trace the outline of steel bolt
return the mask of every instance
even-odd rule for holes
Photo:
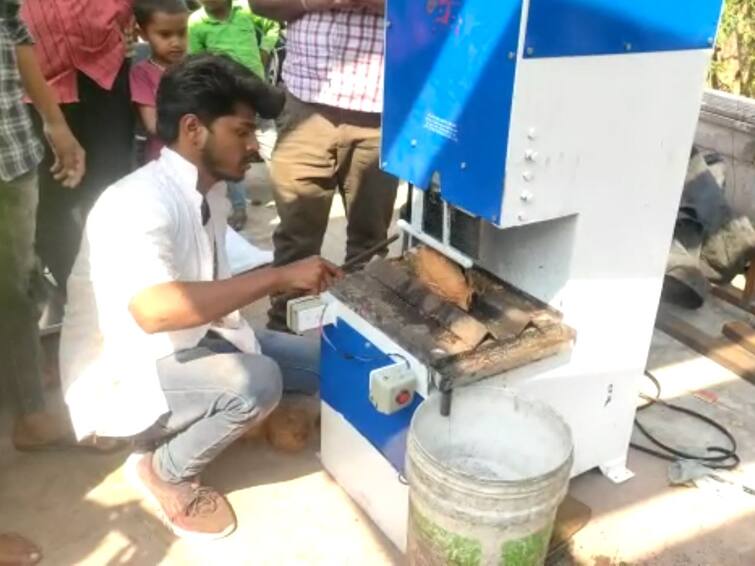
[[[523,202],[531,202],[534,196],[531,192],[525,190],[521,193],[520,198]]]
[[[467,168],[467,163],[465,162],[461,162],[460,167],[463,170]]]
[[[524,156],[526,161],[532,162],[536,161],[538,156],[538,152],[532,149],[527,149]]]
[[[534,53],[534,48],[532,47],[527,47],[526,49],[526,53],[529,55],[533,55]]]
[[[632,44],[627,42],[627,43],[624,44],[624,47],[626,51],[631,51],[632,49]]]
[[[412,139],[411,142],[410,141],[412,147],[416,147],[417,145],[417,141],[416,139]]]
[[[517,218],[520,222],[522,222],[526,220],[526,216],[523,212],[519,212],[521,213],[518,213]]]
[[[533,140],[535,140],[537,136],[537,133],[535,128],[533,127],[528,130],[527,135],[528,139]]]
[[[515,59],[516,55],[516,53],[514,52],[509,52],[508,54],[508,58],[511,60]]]
[[[534,178],[534,174],[530,171],[525,171],[522,173],[522,177],[525,182],[531,182]]]

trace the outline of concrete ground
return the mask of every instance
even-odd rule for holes
[[[401,556],[322,469],[317,456],[317,438],[305,451],[292,455],[274,452],[262,443],[250,441],[237,443],[209,468],[203,479],[227,493],[239,517],[239,530],[223,541],[199,544],[174,539],[126,482],[121,467],[126,454],[102,455],[65,453],[21,454],[11,450],[7,415],[0,421],[0,532],[11,530],[31,536],[43,548],[46,565],[106,565],[129,564],[212,565],[313,564],[342,565],[401,564]],[[735,487],[717,482],[702,482],[699,487],[669,487],[666,477],[667,463],[632,449],[628,464],[637,476],[621,486],[613,485],[595,471],[573,479],[570,493],[591,507],[594,517],[552,564],[602,566],[635,565],[755,565],[755,497]],[[663,397],[714,417],[737,436],[742,464],[737,471],[721,473],[728,479],[755,487],[755,388],[723,368],[683,346],[662,333],[655,332],[649,366],[662,385]],[[645,425],[671,444],[690,447],[708,443],[721,444],[721,439],[687,418],[655,406],[639,415]],[[270,247],[270,234],[276,223],[275,208],[267,205],[270,195],[263,167],[257,167],[250,176],[253,199],[263,204],[250,207],[250,221],[244,234],[261,247]],[[337,262],[343,258],[344,226],[342,207],[336,205],[324,248],[325,255]],[[720,328],[719,319],[738,315],[715,302],[696,317],[698,323]],[[257,304],[245,313],[253,322],[263,323],[266,304]]]

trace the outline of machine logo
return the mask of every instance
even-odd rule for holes
[[[426,5],[427,14],[436,15],[435,22],[447,26],[451,25],[456,19],[457,8],[462,3],[457,0],[427,0]]]

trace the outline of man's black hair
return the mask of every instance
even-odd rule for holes
[[[142,29],[149,23],[154,13],[158,12],[162,12],[170,14],[188,13],[189,10],[184,0],[135,0],[133,4],[133,11],[136,21]]]
[[[247,105],[262,118],[271,119],[279,115],[285,102],[285,96],[281,91],[266,83],[245,66],[223,55],[202,54],[188,57],[180,63],[166,71],[161,80],[157,94],[157,136],[168,145],[175,142],[179,135],[179,123],[182,117],[188,114],[194,114],[207,126],[220,117],[234,114],[238,104]]]

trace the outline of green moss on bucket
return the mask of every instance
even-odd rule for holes
[[[536,566],[544,563],[551,535],[552,526],[520,539],[507,541],[503,544],[500,566]]]
[[[412,508],[411,512],[410,521],[413,525],[415,538],[418,546],[423,548],[419,550],[422,555],[432,554],[436,558],[451,566],[477,566],[481,563],[482,549],[479,541],[461,536],[446,530],[432,522]]]

